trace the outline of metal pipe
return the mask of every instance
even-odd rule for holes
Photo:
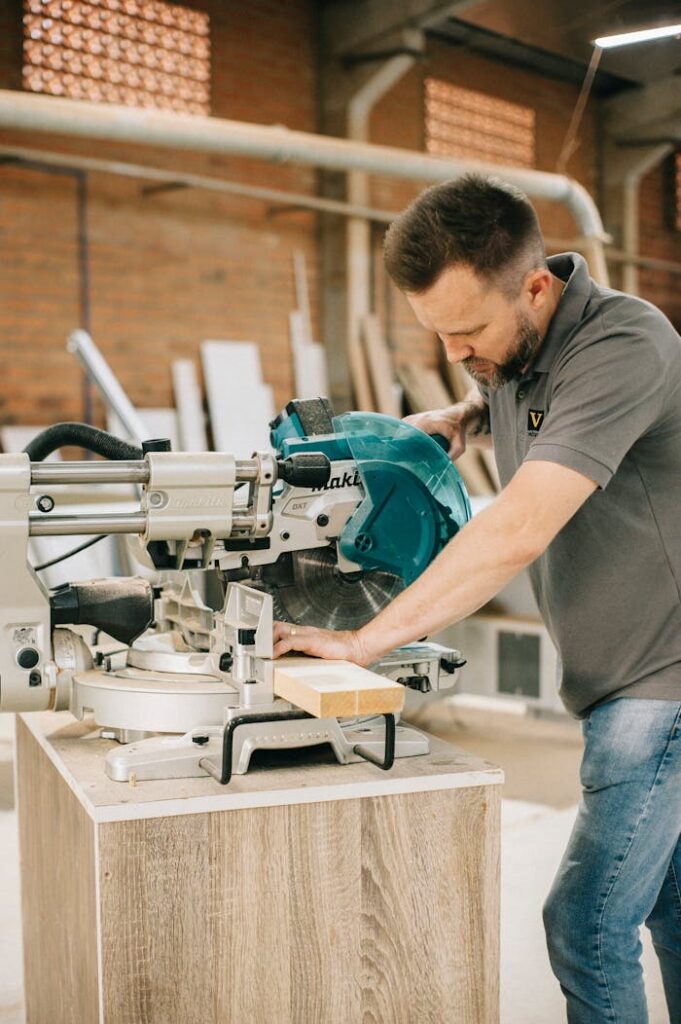
[[[46,463],[31,463],[31,484],[42,485],[99,483],[103,484],[128,483],[145,484],[149,481],[150,469],[146,461],[122,461],[98,462],[94,463],[82,461]]]
[[[394,147],[344,140],[292,130],[279,126],[255,125],[226,119],[171,113],[166,111],[87,102],[0,89],[0,128],[51,133],[193,151],[223,153],[260,158],[280,163],[291,162],[333,170],[360,171],[427,182],[438,182],[473,171],[502,177],[536,198],[551,199],[568,207],[584,236],[603,241],[605,234],[598,209],[586,189],[573,179],[553,173],[433,156]]]
[[[358,408],[371,411],[374,405],[365,365],[361,336],[363,318],[371,312],[371,235],[369,222],[366,218],[351,216],[346,226],[346,328],[348,359],[352,383]],[[352,141],[367,143],[369,136],[369,123],[371,112],[375,105],[414,65],[416,58],[411,54],[401,54],[388,60],[357,90],[348,103],[347,114],[347,134]],[[369,185],[366,171],[353,170],[348,175],[347,196],[351,206],[367,206],[369,199]]]
[[[67,350],[74,354],[96,384],[104,398],[132,438],[140,442],[149,437],[149,432],[106,361],[88,333],[82,330],[76,330],[70,334],[67,343]]]
[[[352,206],[346,202],[283,190],[247,185],[184,172],[175,172],[125,162],[99,159],[73,154],[68,155],[24,147],[0,145],[0,157],[29,161],[36,164],[48,164],[71,170],[76,169],[97,173],[106,173],[164,184],[208,190],[269,203],[280,204],[293,208],[300,207],[320,212],[346,216],[354,215],[378,222],[390,223],[397,213],[364,206]]]
[[[147,484],[150,477],[150,466],[145,460],[119,460],[88,464],[82,461],[46,463],[37,462],[31,463],[31,484],[39,485],[76,484],[107,484],[124,483]],[[258,463],[254,460],[235,460],[235,477],[238,482],[248,482],[256,480],[259,475]]]
[[[641,179],[661,161],[671,148],[671,144],[664,143],[646,151],[629,169],[624,177],[622,187],[622,245],[626,258],[623,264],[622,281],[622,290],[635,295],[639,294],[638,273],[635,259],[639,254],[640,241],[639,234],[639,191]]]
[[[120,513],[73,515],[42,515],[38,513],[29,513],[29,536],[49,536],[107,534],[142,534],[146,528],[146,515],[142,511],[135,513]]]
[[[641,256],[643,255],[634,256],[619,249],[606,248],[606,259],[616,263],[626,263],[633,264],[639,267],[661,271],[677,275],[681,274],[681,263],[655,257]]]

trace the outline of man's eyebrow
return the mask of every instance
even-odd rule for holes
[[[445,331],[441,332],[447,335],[453,335],[466,336],[478,333],[488,325],[484,323],[470,328],[464,328]]]

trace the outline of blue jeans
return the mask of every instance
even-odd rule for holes
[[[681,702],[624,698],[597,707],[584,722],[585,749],[581,770],[583,795],[574,829],[544,910],[550,962],[566,997],[568,1024],[647,1024],[648,1019],[640,958],[640,925],[648,924],[661,968],[671,1024],[681,1024]]]

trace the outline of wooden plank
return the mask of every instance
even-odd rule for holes
[[[311,315],[307,277],[307,267],[305,253],[298,248],[293,255],[295,285],[297,310],[300,314],[301,319],[302,339],[304,344],[309,345],[314,343],[312,328]]]
[[[26,1008],[28,1022],[49,1021],[53,1024],[98,1024],[97,904],[96,900],[95,825],[23,722],[18,717],[16,735],[19,836],[22,879],[22,902]]]
[[[172,372],[175,403],[177,411],[180,451],[199,452],[208,450],[204,413],[196,363],[191,359],[177,359],[172,362]]]
[[[275,694],[291,702],[316,717],[350,717],[360,714],[379,714],[402,711],[405,691],[403,686],[350,662],[293,656],[286,656],[275,663],[273,688]]]
[[[401,418],[401,403],[396,385],[393,364],[379,318],[374,314],[369,314],[362,319],[362,334],[365,352],[378,412],[397,418]]]
[[[200,345],[215,450],[233,453],[237,458],[249,457],[255,451],[270,451],[269,424],[274,417],[273,390],[262,382],[259,348],[255,343],[207,340]]]
[[[494,450],[493,448],[479,448],[478,452],[482,460],[488,475],[496,492],[501,491],[502,487],[498,471]]]
[[[296,398],[310,398],[328,395],[328,383],[326,365],[326,354],[322,345],[306,341],[306,329],[304,323],[304,315],[299,309],[289,313],[290,336],[293,359],[295,390]]]

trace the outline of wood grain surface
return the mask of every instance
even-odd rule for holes
[[[112,781],[103,770],[106,753],[119,746],[113,741],[99,738],[92,717],[79,723],[67,712],[38,712],[22,715],[22,720],[47,747],[65,775],[72,780],[92,816],[102,821],[127,817],[134,818],[242,808],[267,802],[288,804],[359,797],[385,792],[448,788],[454,786],[500,785],[504,773],[492,764],[435,737],[429,736],[430,754],[423,756],[397,759],[390,772],[382,772],[365,761],[348,765],[339,765],[331,754],[323,751],[290,751],[285,758],[264,757],[252,766],[247,774],[234,777],[228,786],[222,786],[211,777],[147,781],[134,785]]]
[[[273,687],[274,693],[319,718],[332,717],[352,717],[358,715],[397,713],[403,709],[405,698],[404,686],[350,662],[298,656],[286,656],[276,661],[273,672]]]
[[[16,741],[19,835],[21,870],[26,1012],[29,1024],[98,1024],[98,991],[95,844],[95,826],[21,719],[17,715]]]
[[[51,728],[59,715],[31,715],[17,723],[28,1024],[319,1024],[498,1024],[499,832],[500,787],[470,768],[479,762],[436,740],[430,755],[405,760],[401,769],[430,784],[429,770],[468,780],[462,787],[432,789],[267,806],[218,809],[207,795],[205,812],[94,822],[95,804],[81,804],[70,787],[91,794],[99,741],[79,737],[75,723],[40,745],[30,729]],[[255,772],[261,790],[289,773],[304,790],[318,775],[360,769],[387,781],[390,775],[367,765],[305,767]],[[142,785],[119,787],[120,799],[144,806]],[[60,756],[61,746],[73,756],[68,768]],[[101,947],[101,980],[97,973],[97,940]],[[215,782],[206,779],[204,792],[212,793]]]
[[[469,789],[100,825],[105,1024],[355,1024],[496,1024],[498,1000],[498,788]]]

